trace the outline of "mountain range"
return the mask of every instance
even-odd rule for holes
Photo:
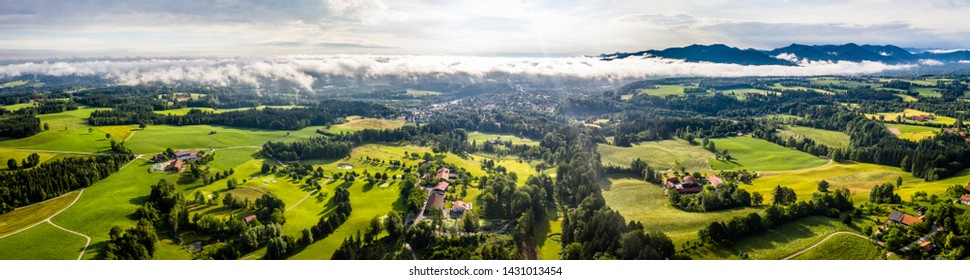
[[[676,47],[659,50],[650,50],[628,53],[603,54],[598,57],[604,60],[609,60],[648,56],[683,60],[689,62],[704,62],[749,65],[780,65],[793,66],[804,60],[815,61],[850,61],[854,62],[873,61],[891,64],[917,63],[923,60],[934,60],[945,63],[970,61],[970,51],[964,50],[948,52],[934,52],[930,51],[912,52],[897,46],[889,45],[859,45],[852,43],[840,45],[809,45],[795,44],[771,50],[741,49],[722,44],[704,45],[691,45],[683,47]]]

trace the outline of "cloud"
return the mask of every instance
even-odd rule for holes
[[[34,74],[60,76],[96,76],[126,84],[165,83],[169,84],[186,82],[218,86],[241,85],[260,87],[261,83],[268,81],[292,83],[305,90],[312,92],[315,80],[323,76],[339,76],[360,79],[379,79],[385,77],[406,78],[456,76],[482,79],[496,75],[525,78],[540,77],[555,77],[579,79],[612,80],[638,79],[652,77],[700,76],[714,77],[846,75],[870,74],[890,70],[906,70],[917,65],[891,65],[875,62],[803,62],[798,66],[750,66],[731,64],[697,63],[649,57],[642,57],[605,61],[590,57],[530,58],[447,56],[319,55],[293,55],[262,58],[216,58],[182,59],[161,58],[25,62],[0,65],[0,78]]]

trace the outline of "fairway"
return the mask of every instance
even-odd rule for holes
[[[603,190],[603,196],[608,206],[617,211],[629,221],[633,220],[642,222],[647,230],[658,230],[667,234],[673,241],[674,245],[680,247],[684,241],[697,240],[697,231],[715,221],[726,221],[735,216],[742,216],[759,211],[759,208],[752,207],[736,208],[722,211],[704,212],[688,212],[680,210],[668,205],[667,198],[661,187],[639,180],[627,177],[613,176],[609,178],[610,184],[609,190]]]
[[[523,144],[533,146],[539,145],[538,141],[511,135],[485,133],[474,131],[471,132],[468,132],[468,142],[470,143],[474,142],[481,145],[488,141],[493,140],[499,140],[502,142],[511,141],[513,145],[521,145]]]
[[[717,160],[710,160],[711,166],[714,170],[738,170],[767,171],[795,170],[816,167],[826,164],[827,160],[810,154],[777,145],[767,141],[750,137],[731,137],[725,138],[710,139],[715,143],[717,150],[727,150],[733,159],[729,161]]]
[[[713,161],[715,157],[711,152],[706,150],[699,146],[694,146],[681,139],[673,140],[651,141],[634,144],[632,147],[619,147],[600,143],[597,147],[597,151],[601,156],[601,162],[605,165],[613,165],[629,167],[632,161],[639,158],[645,161],[653,168],[660,171],[670,169],[675,169],[682,165],[687,171],[706,171],[711,170],[711,166],[708,162]]]
[[[794,258],[796,260],[875,260],[884,259],[884,249],[868,239],[848,234],[837,234],[826,240],[814,248]]]
[[[0,240],[0,260],[76,260],[86,241],[83,237],[64,231],[53,226],[49,223],[45,222],[30,229]]]
[[[795,137],[796,139],[807,138],[811,139],[816,142],[830,147],[843,148],[848,148],[850,141],[850,137],[844,133],[837,131],[826,130],[800,126],[790,126],[785,129],[778,132],[782,135],[790,137]]]

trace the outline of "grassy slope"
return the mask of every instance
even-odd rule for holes
[[[684,90],[684,86],[676,85],[660,85],[655,89],[639,89],[638,92],[642,94],[645,94],[659,96],[665,96],[672,95],[683,96],[685,95]]]
[[[214,148],[236,146],[260,146],[268,141],[273,141],[304,138],[317,136],[314,131],[322,127],[309,127],[296,131],[267,130],[207,125],[177,126],[163,125],[151,125],[138,132],[131,137],[126,144],[134,153],[151,153],[163,151],[170,147],[174,149],[201,148]],[[210,135],[210,131],[216,131],[216,134]]]
[[[46,222],[28,230],[0,240],[0,259],[5,260],[73,260],[77,258],[86,241],[83,237],[61,230]]]
[[[850,137],[846,134],[841,132],[811,128],[810,127],[796,126],[790,126],[780,132],[785,135],[794,136],[798,138],[807,137],[819,143],[832,147],[849,147]]]
[[[11,149],[0,149],[0,170],[8,170],[7,161],[12,158],[17,161],[18,167],[22,166],[22,161],[30,155],[35,152],[31,151],[27,151]],[[59,154],[56,153],[36,152],[40,157],[40,161],[41,163],[45,162],[54,158]]]
[[[105,138],[105,133],[95,128],[93,132],[88,132],[88,128],[93,128],[87,125],[86,120],[90,113],[99,108],[90,108],[82,107],[82,109],[52,114],[46,114],[38,116],[42,123],[47,123],[51,129],[29,137],[17,139],[13,139],[0,141],[0,147],[46,150],[56,150],[90,152],[107,151],[110,147],[109,140]]]
[[[609,190],[604,191],[603,195],[609,207],[620,212],[626,219],[640,221],[648,230],[659,230],[667,234],[673,241],[675,245],[680,246],[684,241],[697,239],[697,231],[715,221],[726,221],[732,217],[746,215],[760,210],[756,208],[739,208],[728,210],[702,213],[698,212],[686,212],[672,207],[667,204],[666,197],[660,187],[640,180],[622,177],[611,177]]]
[[[903,122],[913,124],[919,124],[923,123],[951,125],[955,123],[957,120],[951,117],[942,116],[926,112],[913,109],[904,109],[904,112],[892,112],[873,114],[865,114],[867,118],[872,118],[874,115],[877,119],[879,115],[880,116],[884,116],[884,119],[888,121],[895,121],[897,117],[903,117]],[[906,119],[909,117],[918,116],[919,115],[934,115],[935,119],[931,121],[922,122],[918,122],[914,120]]]
[[[742,169],[764,171],[792,170],[810,168],[823,165],[827,162],[825,159],[819,158],[803,152],[779,146],[773,143],[763,140],[750,137],[732,137],[724,138],[712,139],[718,149],[721,150],[727,149],[729,153],[734,159],[730,162],[719,160],[714,160],[710,161],[712,168],[716,170],[738,170]]]
[[[686,141],[678,139],[676,140],[671,140],[644,142],[636,144],[632,147],[618,147],[610,145],[600,144],[597,149],[601,156],[601,160],[604,165],[611,164],[622,166],[628,166],[634,159],[639,158],[646,161],[652,167],[659,170],[665,170],[673,167],[677,162],[691,171],[700,171],[711,170],[711,166],[707,162],[714,160],[714,155],[708,151],[698,146],[689,145]]]
[[[79,191],[74,191],[59,197],[34,204],[0,215],[0,236],[8,234],[42,221],[69,205],[78,195]]]
[[[441,92],[424,90],[411,89],[407,89],[406,92],[408,95],[417,97],[426,96],[441,95],[442,93]]]
[[[694,258],[703,259],[712,259],[737,258],[735,252],[743,252],[747,254],[749,259],[772,260],[781,259],[795,253],[816,243],[829,234],[838,231],[851,231],[851,228],[835,219],[819,216],[814,216],[788,223],[761,233],[741,239],[726,247],[720,247],[716,248],[706,247],[692,252]]]
[[[350,133],[365,129],[393,129],[402,127],[406,122],[402,119],[380,119],[372,118],[348,117],[347,122],[331,126],[328,132],[335,134],[346,133]]]
[[[523,144],[530,145],[539,145],[539,142],[534,140],[519,137],[511,135],[493,134],[474,131],[468,133],[468,143],[475,141],[480,145],[490,140],[499,139],[504,142],[505,141],[511,141],[515,145],[519,145]]]
[[[888,123],[884,125],[888,128],[895,128],[899,130],[901,134],[896,136],[900,138],[912,141],[917,141],[934,136],[941,129],[931,127],[914,125],[898,124],[888,124]]]
[[[884,250],[873,242],[863,238],[846,234],[840,234],[834,236],[822,243],[817,247],[798,256],[792,259],[801,260],[876,260],[884,258]]]
[[[177,116],[186,115],[190,111],[194,109],[211,112],[219,113],[235,111],[246,110],[251,110],[251,107],[239,108],[219,109],[204,107],[186,107],[176,109],[162,110],[154,111],[156,114],[167,115],[171,114]],[[270,108],[280,108],[285,109],[298,108],[302,108],[305,106],[269,106],[263,105],[257,107],[257,109]]]

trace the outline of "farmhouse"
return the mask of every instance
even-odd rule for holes
[[[177,160],[194,160],[198,158],[197,156],[197,152],[194,150],[189,150],[187,151],[175,151],[175,156]]]
[[[244,218],[244,221],[248,224],[249,224],[257,218],[256,215],[249,215]]]
[[[461,215],[466,211],[472,210],[472,203],[466,203],[462,201],[453,201],[451,210],[452,214]]]
[[[711,174],[706,177],[712,186],[716,187],[722,184],[723,184],[723,182],[721,178],[714,174]]]
[[[441,167],[443,168],[438,169],[436,178],[437,177],[444,180],[449,180],[450,176],[450,170],[447,168]]]
[[[669,178],[664,182],[665,193],[670,190],[674,190],[681,194],[693,194],[701,192],[703,190],[701,186],[692,176],[688,175],[683,178],[683,183],[678,178],[674,177]]]
[[[931,115],[929,115],[923,114],[925,115],[921,115],[909,117],[912,121],[913,120],[920,122],[923,122],[935,120],[935,116]]]
[[[933,250],[935,247],[933,243],[929,241],[924,241],[926,242],[923,242],[919,245],[921,250],[928,252],[929,251]]]
[[[183,161],[181,160],[174,160],[173,162],[172,160],[166,168],[166,170],[175,171],[176,171],[180,170],[183,165]]]
[[[434,192],[429,196],[425,208],[425,215],[429,215],[433,209],[437,209],[442,210],[444,207],[444,195]]]
[[[960,197],[960,203],[966,205],[970,205],[970,195],[965,194]]]
[[[888,222],[899,224],[905,226],[909,226],[915,223],[918,223],[923,221],[922,219],[904,213],[897,210],[893,210],[889,215]]]
[[[446,181],[439,181],[435,186],[431,187],[432,192],[434,193],[438,193],[443,195],[447,190],[450,184]]]

